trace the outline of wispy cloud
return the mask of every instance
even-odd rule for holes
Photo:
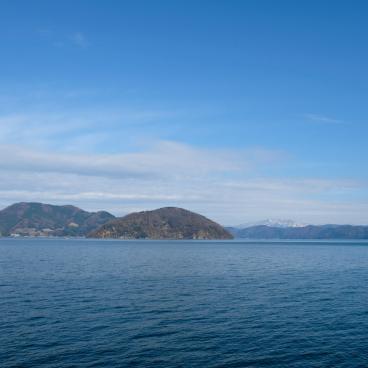
[[[97,104],[83,109],[79,104],[77,108],[61,97],[63,93],[62,89],[50,104],[46,94],[31,98],[38,104],[18,104],[18,108],[2,106],[0,118],[0,208],[16,201],[39,201],[62,204],[69,203],[91,210],[106,209],[118,215],[133,211],[148,209],[171,205],[184,207],[199,212],[224,224],[235,224],[268,217],[291,218],[297,221],[313,223],[334,222],[368,223],[367,184],[339,179],[327,180],[312,177],[294,178],[277,176],[277,169],[297,159],[287,152],[262,146],[237,148],[205,148],[197,138],[197,145],[186,143],[184,137],[169,134],[177,121],[183,125],[187,117],[182,111],[139,106]],[[304,118],[317,123],[340,124],[344,122],[324,116],[308,114]],[[71,99],[80,96],[78,90]]]
[[[0,207],[20,200],[49,202],[62,204],[71,203],[91,210],[106,209],[118,215],[133,211],[148,209],[171,205],[184,207],[199,212],[224,224],[233,224],[250,221],[258,218],[271,217],[292,218],[298,221],[316,223],[327,222],[368,222],[361,214],[368,213],[368,204],[365,200],[344,202],[344,198],[366,187],[366,183],[344,180],[325,180],[316,178],[280,179],[265,177],[257,177],[257,167],[261,165],[267,169],[267,165],[274,167],[275,162],[270,151],[260,152],[259,147],[254,154],[250,150],[242,152],[204,149],[173,141],[158,141],[136,151],[116,154],[76,154],[30,149],[13,145],[0,145]]]
[[[305,114],[304,117],[310,121],[311,121],[324,124],[346,124],[346,122],[342,120],[337,119],[323,115],[315,114]]]
[[[89,46],[89,41],[84,33],[79,31],[71,32],[69,34],[65,32],[61,32],[58,30],[51,28],[41,28],[36,31],[38,36],[49,42],[56,47],[60,48],[64,47],[68,45],[73,45],[82,48]]]
[[[65,151],[83,151],[91,152],[96,145],[103,144],[110,147],[114,141],[116,146],[121,146],[121,138],[127,146],[128,142],[126,131],[140,125],[151,124],[157,122],[161,123],[175,117],[175,111],[169,111],[149,109],[131,109],[122,107],[118,109],[101,108],[82,110],[67,109],[63,111],[39,112],[35,111],[25,112],[21,114],[0,114],[0,144],[6,144],[10,142],[16,142],[24,147],[40,147],[44,149],[51,148],[55,150],[61,149]]]
[[[89,43],[85,35],[81,32],[76,32],[71,36],[71,40],[76,46],[81,47],[83,48],[88,46],[89,44]]]
[[[174,177],[183,179],[194,173],[197,177],[213,173],[232,172],[246,168],[246,162],[237,158],[235,153],[218,150],[207,150],[193,147],[181,143],[168,141],[158,141],[140,151],[127,153],[111,154],[91,154],[59,153],[29,149],[13,145],[0,145],[0,169],[35,172],[52,172],[90,176],[113,177],[124,179],[134,178],[145,179]]]
[[[368,213],[368,203],[363,201],[355,202],[343,200],[343,196],[339,195],[334,200],[324,201],[317,195],[343,188],[344,192],[354,192],[359,184],[340,181],[307,180],[297,179],[279,180],[270,178],[226,180],[222,178],[215,180],[209,176],[176,177],[172,176],[164,178],[152,177],[141,178],[137,177],[124,178],[120,177],[90,176],[86,177],[75,173],[9,171],[2,169],[0,173],[0,205],[4,206],[16,201],[39,201],[62,204],[71,203],[90,210],[106,209],[115,214],[120,215],[133,211],[157,208],[164,206],[179,206],[202,213],[224,224],[235,224],[239,221],[251,221],[258,218],[273,217],[290,217],[298,221],[313,223],[334,222],[368,223],[368,217],[363,215]]]

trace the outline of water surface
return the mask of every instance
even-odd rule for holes
[[[368,367],[368,242],[296,242],[114,241],[46,239],[0,239],[0,367],[277,367]]]

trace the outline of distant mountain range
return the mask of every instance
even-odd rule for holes
[[[104,238],[116,238],[137,239],[141,238],[156,239],[232,239],[233,237],[230,233],[221,226],[203,216],[184,209],[173,207],[166,207],[155,210],[139,212],[130,214],[124,217],[115,219],[110,221],[95,231],[89,234],[89,237]]]
[[[279,227],[263,225],[259,225],[255,226],[252,226],[241,229],[233,227],[227,228],[228,231],[232,233],[235,238],[258,239],[368,239],[368,226],[338,225],[309,225],[301,227]]]
[[[255,226],[259,226],[263,225],[271,227],[278,227],[282,228],[291,227],[303,227],[308,225],[304,223],[299,223],[289,219],[266,219],[261,221],[244,223],[239,225],[233,226],[238,229],[242,229]]]

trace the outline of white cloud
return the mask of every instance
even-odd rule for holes
[[[368,222],[368,215],[365,219],[362,214],[368,214],[368,203],[364,201],[343,201],[344,196],[353,194],[366,187],[366,183],[343,180],[299,179],[281,179],[262,177],[257,177],[257,166],[276,165],[269,150],[267,154],[261,153],[243,152],[200,149],[177,142],[160,141],[132,153],[122,153],[114,155],[55,153],[22,148],[9,145],[0,147],[0,205],[4,206],[17,201],[38,201],[61,204],[70,203],[89,210],[107,209],[118,216],[133,211],[156,208],[164,206],[179,206],[199,212],[224,224],[235,224],[270,217],[292,218],[301,222],[321,223],[326,222],[342,223],[346,222],[357,223]]]
[[[241,161],[232,152],[207,150],[192,147],[181,143],[166,141],[159,141],[143,150],[131,153],[109,154],[91,154],[59,153],[29,149],[13,145],[0,145],[0,169],[18,171],[41,172],[51,172],[73,174],[88,176],[96,176],[126,178],[138,178],[142,179],[156,177],[184,177],[193,175],[200,176],[212,173],[224,173],[244,169],[247,165]]]
[[[138,126],[164,120],[175,116],[175,111],[170,111],[147,109],[131,109],[123,107],[119,109],[103,109],[97,108],[94,110],[68,110],[61,112],[40,112],[34,111],[21,114],[6,114],[0,115],[0,144],[6,144],[9,142],[17,142],[17,144],[25,147],[40,148],[53,150],[72,151],[89,151],[93,150],[94,146],[103,143],[111,145],[111,141],[121,137],[126,143],[128,139],[125,133],[127,129]]]
[[[75,32],[71,37],[72,42],[77,46],[80,47],[85,47],[89,45],[88,41],[86,37],[83,33],[79,32]]]
[[[321,223],[325,222],[346,223],[368,223],[368,204],[366,198],[358,193],[367,193],[367,184],[344,180],[322,180],[317,178],[275,179],[275,167],[291,158],[285,152],[257,147],[238,150],[205,149],[174,141],[142,137],[147,127],[158,121],[175,117],[175,111],[121,109],[117,110],[97,109],[93,111],[69,111],[64,112],[11,114],[0,116],[0,207],[19,201],[38,201],[61,204],[70,203],[89,210],[106,209],[118,215],[133,211],[171,205],[184,207],[199,212],[224,224],[236,224],[270,217],[281,218],[291,218],[300,222]],[[127,146],[127,141],[131,135],[125,132],[132,125],[142,140],[140,146]],[[313,115],[310,120],[321,118]],[[102,150],[95,149],[102,144]],[[114,144],[116,149],[108,150]],[[272,178],[266,175],[272,171]]]
[[[36,30],[37,35],[42,39],[46,40],[51,43],[54,47],[62,48],[70,44],[83,48],[89,46],[89,42],[85,34],[79,31],[75,31],[74,33],[66,33],[51,27],[52,28],[43,28]]]
[[[309,120],[315,122],[326,124],[338,124],[338,125],[347,123],[345,121],[336,119],[331,117],[326,116],[317,114],[307,114],[303,115]]]

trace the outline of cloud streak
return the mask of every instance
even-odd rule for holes
[[[24,147],[40,148],[53,150],[72,151],[92,151],[96,145],[102,144],[111,147],[113,141],[121,148],[121,138],[127,143],[130,139],[126,134],[127,129],[133,129],[174,118],[177,112],[155,109],[135,109],[122,107],[118,109],[99,109],[101,108],[74,111],[74,109],[62,111],[42,112],[33,111],[20,114],[0,114],[0,144],[8,144],[8,142],[16,142]]]
[[[325,222],[346,223],[368,223],[368,203],[364,195],[367,191],[367,184],[348,180],[328,180],[310,177],[301,178],[277,177],[277,168],[294,159],[287,152],[261,147],[249,147],[238,149],[205,148],[173,140],[157,138],[165,135],[168,125],[177,118],[178,111],[132,108],[100,109],[96,106],[94,110],[68,109],[49,112],[35,109],[21,114],[4,114],[0,116],[0,207],[18,201],[39,201],[62,204],[69,203],[91,210],[106,209],[119,216],[128,212],[167,206],[180,206],[199,212],[224,224],[236,224],[270,217],[291,218],[300,222],[321,223]],[[327,124],[340,124],[337,120],[311,114],[309,120]],[[152,127],[157,136],[148,136],[147,131]],[[167,124],[158,128],[163,121]]]
[[[89,44],[89,43],[85,35],[81,32],[75,32],[71,37],[71,41],[77,46],[83,48],[87,47]]]
[[[308,178],[293,179],[289,178],[279,179],[262,176],[257,178],[257,167],[274,167],[275,162],[270,151],[250,150],[242,152],[200,149],[183,143],[168,141],[160,141],[143,148],[139,151],[111,155],[101,154],[76,154],[34,150],[12,145],[0,146],[0,205],[4,206],[16,201],[41,201],[61,204],[70,203],[91,210],[105,209],[119,215],[138,210],[151,209],[163,206],[180,206],[199,212],[224,224],[232,224],[270,217],[290,217],[298,221],[315,223],[330,222],[368,223],[362,214],[368,213],[368,203],[364,201],[353,202],[344,198],[366,187],[366,183],[344,180],[328,180]]]
[[[305,114],[304,117],[313,122],[324,124],[333,124],[337,125],[346,124],[346,122],[342,120],[340,120],[330,117],[322,115],[316,114]]]
[[[159,177],[186,177],[193,174],[199,176],[215,173],[224,173],[245,169],[246,163],[238,159],[236,155],[230,152],[199,149],[181,143],[168,141],[160,141],[153,144],[146,149],[139,152],[112,154],[91,154],[59,153],[27,149],[20,146],[8,145],[0,145],[0,169],[5,170],[40,172],[51,172],[82,175],[87,176],[95,176],[125,178],[137,178],[141,179]]]

